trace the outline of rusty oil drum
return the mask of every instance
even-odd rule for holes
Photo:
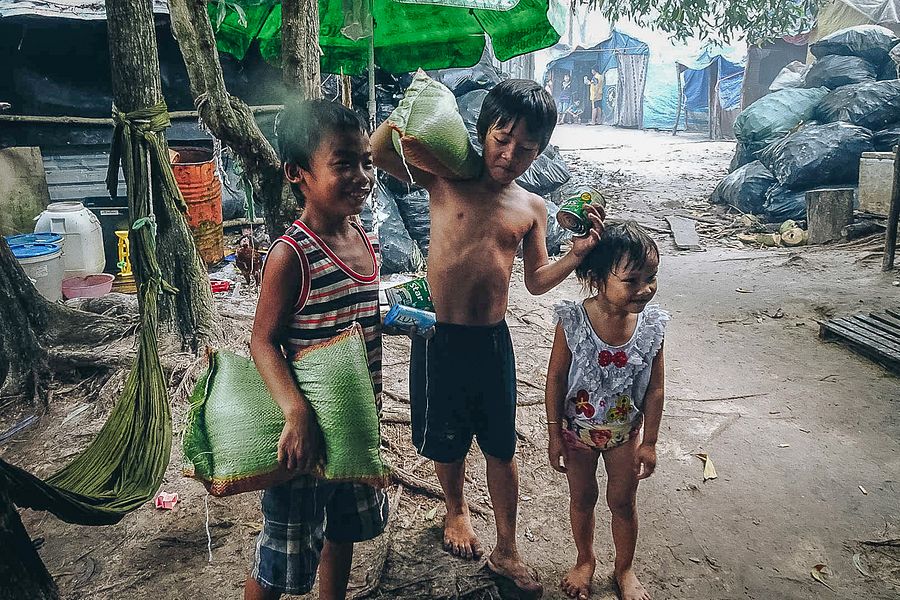
[[[224,258],[224,246],[221,184],[217,175],[212,150],[190,147],[188,148],[173,148],[177,155],[173,156],[172,167],[176,181],[187,205],[187,221],[201,257],[206,265],[214,265]]]

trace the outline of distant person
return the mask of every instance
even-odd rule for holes
[[[582,302],[565,301],[555,307],[557,325],[549,363],[546,388],[546,410],[549,433],[548,456],[553,469],[566,474],[569,486],[571,526],[577,551],[577,561],[562,580],[561,587],[569,597],[584,600],[590,596],[596,563],[593,541],[595,526],[595,509],[599,494],[597,475],[598,460],[602,455],[607,475],[606,498],[612,517],[612,536],[615,549],[614,577],[622,600],[647,600],[651,598],[634,573],[633,562],[639,523],[635,506],[638,482],[654,473],[657,460],[656,447],[664,400],[664,370],[663,343],[668,314],[657,305],[648,305],[657,291],[658,247],[645,231],[633,221],[607,227],[597,245],[576,268],[577,278],[594,294]]]
[[[592,112],[590,125],[599,125],[602,121],[602,106],[603,80],[603,75],[594,67],[590,78],[584,77],[584,83],[589,86],[589,99]]]
[[[563,115],[562,123],[573,124],[580,124],[584,109],[580,100],[575,100],[567,109]]]
[[[574,239],[572,251],[554,262],[549,261],[546,245],[547,212],[544,200],[515,183],[547,146],[557,121],[555,101],[540,84],[528,80],[508,79],[486,94],[476,126],[483,149],[481,174],[469,180],[443,178],[406,164],[392,144],[392,130],[387,122],[378,127],[372,139],[375,164],[401,180],[413,181],[430,192],[431,236],[427,275],[437,320],[431,340],[416,335],[411,346],[410,389],[413,442],[419,454],[432,459],[445,496],[444,549],[468,560],[480,558],[484,552],[473,528],[464,489],[467,456],[474,437],[486,459],[488,488],[495,516],[497,543],[486,562],[490,570],[511,580],[527,598],[539,597],[544,590],[519,553],[515,534],[519,484],[516,459],[516,366],[511,337],[506,321],[510,280],[518,247],[523,246],[525,287],[533,294],[543,294],[564,281],[599,240],[603,213],[590,206],[591,229],[586,236]]]
[[[568,110],[572,103],[572,83],[569,73],[565,73],[562,80],[557,100],[557,105],[558,119],[557,124],[565,123],[564,118]]]

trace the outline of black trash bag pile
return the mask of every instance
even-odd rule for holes
[[[826,87],[832,90],[841,86],[865,83],[875,81],[880,71],[878,66],[864,59],[854,56],[829,55],[821,58],[811,65],[804,78],[804,86],[809,87]]]
[[[430,241],[430,227],[431,223],[428,191],[413,185],[408,193],[395,195],[395,200],[401,217],[409,235],[418,246],[423,256],[427,258]]]
[[[897,125],[890,128],[879,131],[873,134],[873,144],[875,151],[886,152],[893,151],[894,146],[900,145],[900,125]]]
[[[792,190],[777,184],[769,189],[765,195],[764,204],[761,211],[767,222],[783,222],[790,219],[797,220],[806,220],[806,190]]]
[[[718,184],[711,197],[712,203],[732,206],[745,213],[758,214],[762,212],[768,190],[777,183],[775,176],[759,161],[754,161],[739,168],[728,175]]]
[[[548,145],[524,174],[517,179],[517,183],[530,192],[546,197],[552,194],[570,180],[571,176],[567,164],[560,154],[557,147]],[[482,150],[482,144],[478,137],[476,125],[484,98],[487,94],[487,90],[476,90],[457,98],[458,107],[468,131],[473,146],[480,154]]]
[[[766,95],[754,102],[737,117],[734,124],[734,132],[738,142],[737,152],[732,164],[733,169],[757,159],[760,152],[769,144],[782,138],[803,122],[812,118],[819,102],[829,94],[828,89],[823,87],[809,89],[789,88]]]
[[[849,184],[858,182],[859,160],[862,153],[873,150],[871,132],[867,129],[846,123],[838,122],[802,128],[769,147],[761,153],[760,160],[772,173],[781,185],[792,190],[804,190],[812,187],[835,184]]]
[[[860,25],[839,30],[817,41],[810,46],[810,51],[815,57],[820,58],[831,55],[854,56],[868,60],[879,65],[889,60],[889,52],[900,40],[890,29],[876,25]]]
[[[487,90],[491,89],[501,82],[504,78],[500,71],[495,68],[487,54],[476,65],[466,68],[455,68],[443,69],[431,72],[430,76],[444,85],[457,97],[462,96],[475,90]]]
[[[821,121],[827,123],[843,121],[875,131],[883,129],[890,125],[900,122],[900,79],[889,81],[879,81],[838,88],[827,95],[819,104],[816,110],[816,117]]]
[[[425,264],[424,258],[418,246],[410,236],[398,209],[394,195],[382,185],[378,185],[376,189],[376,216],[382,261],[381,274],[416,272],[422,270]]]

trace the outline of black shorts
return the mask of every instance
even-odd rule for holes
[[[475,435],[482,451],[487,455],[503,460],[511,460],[515,451],[516,374],[514,352],[508,328],[505,321],[493,326],[467,326],[437,323],[433,338],[427,341],[419,337],[413,341],[410,368],[410,390],[413,443],[420,454],[437,462],[451,463],[465,458]]]
[[[593,103],[593,108],[598,109],[600,109],[602,106],[602,100],[594,100]]]

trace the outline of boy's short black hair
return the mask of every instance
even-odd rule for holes
[[[338,103],[320,99],[318,100],[305,100],[289,104],[279,115],[276,125],[276,133],[280,157],[283,164],[295,164],[309,171],[311,158],[324,137],[329,134],[351,132],[368,133],[367,126],[363,119],[355,112]]]
[[[488,130],[492,127],[505,127],[510,124],[514,124],[519,119],[525,119],[527,129],[540,140],[540,151],[544,150],[549,142],[557,120],[557,109],[554,99],[544,88],[534,81],[519,79],[509,79],[500,83],[489,92],[485,98],[476,125],[477,132],[481,141],[485,140]]]
[[[644,228],[634,221],[626,221],[606,226],[598,244],[588,253],[576,269],[576,275],[579,281],[593,291],[600,291],[610,274],[624,262],[625,268],[641,270],[650,259],[659,260],[659,251],[657,245]]]

